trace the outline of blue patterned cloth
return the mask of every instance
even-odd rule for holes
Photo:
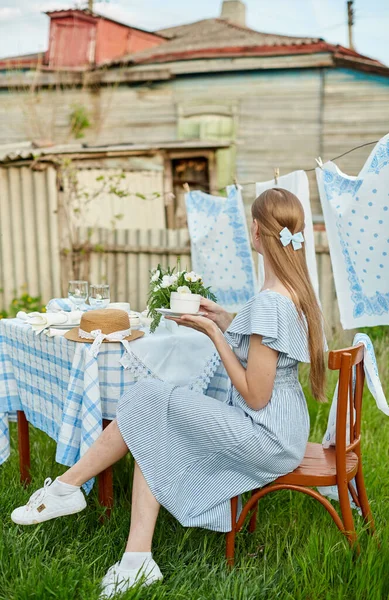
[[[70,299],[66,298],[54,298],[49,301],[46,307],[46,312],[62,312],[60,311],[70,312],[75,309],[75,305],[71,301]],[[83,311],[87,311],[93,309],[93,307],[83,302],[77,309]]]
[[[319,189],[328,238],[342,326],[346,329],[364,326],[389,325],[389,140],[389,133],[378,142],[358,176],[354,177],[343,174],[334,163],[328,162],[316,170]]]
[[[228,198],[212,196],[199,191],[193,191],[185,195],[186,202],[188,226],[191,242],[192,265],[194,270],[202,275],[205,285],[211,287],[217,298],[218,303],[230,312],[238,312],[255,293],[256,289],[256,279],[246,218],[240,189],[235,186],[228,186],[227,190]]]
[[[15,411],[23,410],[30,423],[50,436],[57,443],[56,462],[71,467],[86,451],[102,432],[102,419],[115,419],[118,400],[136,381],[145,377],[157,379],[153,373],[131,353],[131,360],[125,369],[121,363],[125,350],[122,344],[103,344],[96,360],[89,352],[90,344],[76,343],[67,340],[63,337],[36,336],[29,326],[16,319],[2,319],[0,325],[0,464],[8,458],[10,451],[8,420],[15,420]],[[225,397],[229,381],[223,367],[214,364],[214,374],[207,378],[199,374],[204,390],[211,396],[219,398]],[[203,349],[201,339],[206,337],[199,334],[199,352]],[[84,487],[88,493],[94,482],[90,481]],[[150,344],[154,343],[153,336],[149,336]]]
[[[379,376],[377,363],[373,345],[369,337],[365,334],[357,333],[354,338],[353,343],[354,347],[362,343],[364,346],[364,371],[368,389],[376,402],[377,408],[383,412],[386,416],[389,416],[389,408],[382,386]],[[327,425],[327,429],[323,438],[322,444],[325,449],[336,445],[336,423],[338,396],[338,383],[337,383],[333,397]],[[333,486],[318,487],[318,491],[323,495],[335,500],[339,500],[337,485]],[[349,409],[348,409],[346,427],[346,444],[350,443]],[[354,503],[350,493],[350,501],[353,508],[358,509]],[[355,367],[353,370],[353,385],[355,385]],[[352,482],[355,488],[355,482],[354,478]]]

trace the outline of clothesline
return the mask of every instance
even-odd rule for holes
[[[366,143],[365,143],[352,148],[338,156],[335,157],[329,160],[334,161],[356,150],[370,145],[377,144],[378,140]],[[206,184],[201,184],[200,188],[206,188],[207,192],[211,193],[220,193],[225,191],[225,187],[221,188],[217,190],[213,190]],[[238,182],[236,179],[232,184],[238,185],[242,187],[246,187],[251,185],[255,185],[258,181]],[[186,191],[190,191],[190,187],[189,187],[188,183],[184,183],[183,186]],[[315,167],[308,169],[304,169],[305,172],[312,172],[317,168]],[[175,194],[171,191],[164,194],[165,195],[173,195]]]

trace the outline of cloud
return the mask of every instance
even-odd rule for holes
[[[12,7],[2,7],[4,8],[0,8],[0,21],[9,21],[14,19],[18,17],[22,14],[22,12],[20,8]]]

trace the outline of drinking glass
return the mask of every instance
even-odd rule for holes
[[[107,307],[110,302],[110,286],[106,284],[95,284],[90,286],[89,302],[91,306],[95,309],[102,309]]]
[[[69,281],[68,288],[68,297],[74,305],[74,310],[76,310],[87,300],[88,296],[88,282],[81,280],[75,280]]]

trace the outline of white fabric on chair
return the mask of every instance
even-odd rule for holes
[[[389,319],[389,150],[389,133],[378,142],[359,174],[355,177],[346,175],[332,162],[325,163],[322,169],[316,169],[318,185],[327,232],[342,326],[346,329],[364,326],[389,325]]]
[[[386,415],[389,416],[389,408],[379,377],[377,364],[373,345],[369,337],[365,334],[357,333],[354,338],[353,346],[363,343],[365,347],[364,350],[364,369],[367,385],[369,390],[376,402],[377,408]],[[325,449],[336,445],[336,422],[338,395],[338,385],[337,383],[333,397],[327,425],[327,429],[323,438],[322,444]],[[323,495],[338,500],[338,493],[337,486],[328,486],[326,487],[318,487],[318,491]],[[349,426],[349,413],[348,411],[346,429],[346,442],[348,445],[350,441]],[[353,509],[357,507],[352,503]]]
[[[199,191],[193,191],[185,195],[187,211],[188,228],[191,240],[192,268],[197,272],[202,275],[205,285],[211,287],[217,298],[219,304],[231,312],[238,312],[255,293],[257,288],[254,265],[244,207],[240,189],[234,185],[227,187],[227,198],[209,195]]]
[[[278,182],[276,186],[274,179],[269,181],[256,183],[256,197],[267,190],[276,187],[285,189],[296,195],[303,205],[305,216],[305,228],[304,232],[306,259],[312,284],[317,295],[319,294],[319,289],[314,238],[313,225],[309,191],[309,183],[306,173],[302,169],[282,176],[278,177]],[[263,264],[261,257],[259,257],[258,276],[259,282],[259,286],[262,287],[264,279]]]

